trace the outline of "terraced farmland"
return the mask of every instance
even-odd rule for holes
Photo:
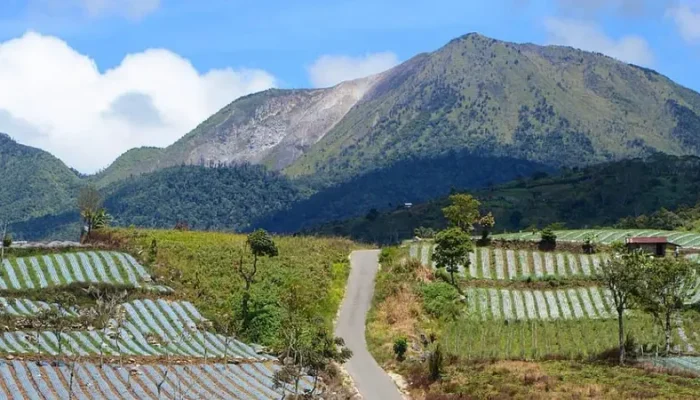
[[[180,365],[167,369],[163,366],[153,365],[145,365],[126,367],[107,365],[100,366],[89,362],[76,364],[75,369],[68,365],[54,366],[47,364],[39,366],[34,362],[14,361],[0,361],[0,395],[4,399],[69,399],[71,391],[76,399],[236,399],[281,399],[283,389],[273,389],[273,375],[280,367],[270,363]],[[304,380],[299,383],[302,388],[310,388],[310,383]],[[71,370],[74,378],[71,386],[70,382]]]
[[[189,301],[171,301],[172,289],[166,286],[153,284],[147,270],[128,254],[109,251],[87,251],[70,253],[54,253],[31,257],[11,258],[4,261],[0,270],[0,300],[0,317],[5,328],[0,335],[0,398],[25,399],[203,399],[281,399],[289,388],[274,386],[273,375],[280,367],[274,357],[236,339],[211,331],[211,325]],[[61,306],[44,301],[36,301],[23,297],[26,292],[41,297],[41,289],[66,287],[74,282],[144,289],[132,292],[128,301],[116,305],[105,323],[95,327],[97,307],[84,302]],[[49,312],[59,311],[58,318],[67,322],[59,330],[55,322],[50,322]],[[301,388],[310,388],[310,381],[303,380]],[[69,384],[71,371],[75,373],[73,383]],[[222,359],[235,364],[221,364]],[[113,365],[118,357],[120,365]]]
[[[582,242],[588,236],[594,235],[597,242],[604,244],[611,244],[617,241],[623,241],[628,237],[667,237],[669,241],[687,248],[700,248],[700,234],[696,233],[686,232],[655,230],[622,230],[602,229],[600,230],[570,230],[556,231],[557,241],[568,242]],[[541,238],[539,233],[525,232],[495,235],[493,239],[506,240],[535,241],[539,241]]]
[[[151,277],[144,268],[130,255],[125,253],[109,251],[89,251],[85,252],[48,254],[42,256],[26,257],[7,259],[3,261],[0,277],[0,290],[27,290],[63,286],[76,282],[91,283],[102,283],[131,286],[164,293],[172,292],[171,288],[150,283]]]
[[[487,289],[471,288],[466,291],[468,310],[474,318],[484,320],[505,320],[512,321],[545,320],[604,319],[615,318],[614,304],[609,291],[596,287],[583,287],[573,289],[544,291],[538,290],[527,290]]]
[[[514,280],[532,278],[542,278],[546,276],[573,277],[594,277],[608,258],[606,254],[597,254],[549,253],[521,250],[510,250],[482,247],[471,253],[469,267],[460,266],[459,275],[473,279],[498,280]],[[419,259],[424,265],[430,265],[434,246],[430,243],[418,244],[414,243],[409,246],[409,256],[415,259]]]
[[[78,354],[82,356],[99,355],[101,348],[106,355],[149,356],[160,356],[173,355],[189,357],[223,357],[246,360],[267,360],[270,356],[260,355],[249,346],[234,339],[208,332],[200,327],[207,323],[190,302],[169,302],[161,299],[155,300],[134,300],[123,305],[126,317],[125,321],[119,325],[115,322],[103,330],[77,331],[63,332],[61,340],[65,342],[62,351],[66,355]],[[31,354],[38,353],[58,355],[58,337],[52,332],[22,331],[20,332],[4,332],[0,337],[0,351],[9,354]],[[0,299],[0,304],[5,304],[4,312],[14,315],[30,316],[48,308],[49,304],[19,299]],[[77,310],[66,312],[75,315]]]

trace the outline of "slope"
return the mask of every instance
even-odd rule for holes
[[[497,223],[496,231],[517,230],[532,226],[543,227],[554,222],[564,222],[567,227],[574,228],[610,225],[625,217],[651,213],[663,207],[673,209],[683,206],[693,206],[698,202],[697,194],[700,189],[700,159],[692,156],[678,157],[659,154],[649,158],[619,161],[591,167],[567,169],[556,175],[537,174],[529,179],[521,179],[502,185],[474,191],[474,195],[482,201],[483,209],[493,212]],[[414,205],[411,209],[402,209],[319,225],[306,231],[310,233],[348,236],[358,240],[381,243],[394,242],[412,237],[414,229],[420,227],[443,228],[446,223],[440,210],[448,204],[447,196],[426,203]]]
[[[387,72],[349,113],[315,145],[285,171],[292,176],[321,175],[331,182],[341,182],[362,172],[412,157],[430,157],[451,150],[467,150],[482,156],[509,156],[543,163],[553,166],[584,165],[644,155],[657,150],[675,155],[700,154],[700,138],[694,133],[700,125],[700,95],[682,87],[656,72],[623,63],[605,56],[564,47],[506,43],[473,33],[454,40],[433,53],[419,55]]]
[[[7,135],[0,133],[0,171],[2,171],[2,185],[0,185],[0,220],[6,220],[10,222],[26,221],[31,218],[62,211],[72,203],[81,183],[78,175],[59,160],[45,151],[18,144]]]

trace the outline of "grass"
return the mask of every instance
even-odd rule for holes
[[[368,319],[366,335],[370,352],[381,365],[405,375],[414,397],[434,400],[484,398],[647,398],[695,398],[700,385],[697,380],[635,365],[620,368],[614,365],[618,340],[616,319],[601,319],[505,321],[481,318],[471,314],[461,301],[441,303],[445,311],[455,306],[461,311],[455,319],[449,311],[440,315],[428,314],[426,304],[433,306],[438,299],[432,298],[430,303],[422,297],[428,295],[420,288],[433,284],[438,279],[430,268],[421,265],[417,260],[409,261],[409,248],[389,248],[383,252],[383,267],[377,278],[375,295]],[[663,331],[650,315],[634,310],[625,320],[629,351],[645,357],[653,356],[663,345]],[[442,378],[435,383],[427,379],[427,364],[421,361],[426,351],[433,348],[434,343],[424,347],[423,340],[432,336],[439,342],[446,359]],[[700,325],[700,312],[688,309],[682,315],[684,328],[691,345],[699,349],[700,337],[694,334]],[[392,344],[397,337],[407,337],[410,343],[406,361],[398,362],[393,353]],[[531,290],[542,282],[518,281],[517,286]],[[462,285],[487,284],[485,281],[463,281]],[[682,343],[675,329],[673,335],[673,343]]]
[[[211,232],[118,229],[109,231],[101,238],[132,253],[143,265],[147,265],[158,280],[174,288],[178,297],[192,302],[205,316],[213,321],[222,320],[226,315],[236,314],[245,286],[234,266],[245,246],[246,235]],[[284,311],[280,305],[281,298],[285,293],[294,292],[304,296],[315,305],[313,314],[330,327],[343,297],[349,271],[348,254],[358,246],[344,239],[301,237],[274,237],[279,250],[279,257],[261,259],[251,293],[251,308],[254,320],[251,329],[243,338],[266,345],[274,346]],[[245,255],[245,262],[250,263],[250,258]]]

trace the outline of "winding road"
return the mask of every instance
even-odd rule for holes
[[[368,351],[365,336],[365,327],[366,315],[369,310],[374,290],[374,282],[378,267],[379,250],[357,251],[351,254],[351,269],[345,297],[341,306],[339,317],[336,326],[336,335],[344,338],[347,347],[353,351],[353,356],[344,366],[352,378],[359,392],[365,400],[402,400],[403,398],[393,381],[377,363]]]

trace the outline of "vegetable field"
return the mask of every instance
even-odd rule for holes
[[[5,259],[0,268],[0,300],[0,324],[5,327],[0,334],[0,398],[25,399],[194,399],[211,398],[280,399],[289,388],[275,387],[272,376],[280,368],[274,357],[236,339],[211,331],[211,324],[191,302],[173,301],[159,296],[174,294],[172,288],[152,284],[150,273],[129,254],[110,251],[84,251]],[[66,287],[74,282],[145,289],[131,294],[128,301],[114,304],[112,312],[100,311],[100,307],[79,303],[61,305],[22,297],[32,292],[32,298],[42,298],[42,289]],[[305,379],[300,385],[308,389],[311,383]],[[234,364],[216,364],[223,359]],[[117,357],[121,366],[111,365]],[[103,315],[105,322],[94,325]]]
[[[466,293],[469,314],[477,319],[488,320],[526,321],[531,320],[567,320],[588,318],[593,319],[607,319],[616,317],[613,301],[609,292],[597,287],[580,287],[582,288],[548,291],[532,290],[485,289],[469,288]]]
[[[266,360],[267,356],[259,355],[249,346],[234,339],[211,333],[202,328],[207,322],[189,302],[168,302],[160,300],[136,300],[122,305],[126,318],[121,324],[114,320],[104,329],[88,331],[70,331],[61,333],[62,353],[68,355],[78,354],[82,356],[99,355],[101,349],[104,354],[114,356],[124,355],[131,356],[159,356],[174,355],[190,357],[224,357],[246,360]],[[0,351],[11,354],[30,354],[39,352],[45,354],[57,355],[59,339],[55,333],[48,331],[6,332],[0,335]],[[6,304],[5,312],[14,315],[30,316],[48,308],[49,304],[19,299],[0,299],[0,303]],[[77,315],[77,311],[71,310],[68,314]]]
[[[596,241],[603,244],[610,244],[617,241],[623,241],[627,237],[667,237],[669,241],[687,248],[700,248],[700,234],[696,233],[674,231],[652,230],[623,230],[601,229],[599,230],[572,230],[556,231],[557,241],[572,242],[582,242],[588,237],[594,236]],[[535,241],[539,241],[541,238],[539,233],[525,232],[495,235],[493,239],[508,240]]]
[[[480,247],[470,254],[469,267],[459,266],[459,275],[473,279],[498,280],[514,280],[532,278],[542,278],[546,276],[571,277],[577,277],[581,278],[594,277],[608,258],[606,254],[578,254],[558,252],[554,253],[520,250],[508,250],[497,248]],[[430,243],[418,244],[414,243],[409,246],[409,256],[415,259],[419,259],[424,265],[430,265],[434,246]]]
[[[180,365],[167,369],[163,366],[153,365],[144,365],[129,367],[121,367],[114,365],[99,365],[91,363],[66,364],[55,366],[46,364],[39,366],[34,362],[14,361],[0,362],[0,376],[2,380],[0,387],[0,394],[3,399],[68,399],[71,391],[76,399],[210,399],[249,399],[269,400],[281,398],[283,389],[273,389],[273,373],[280,368],[270,363]],[[310,388],[310,383],[303,380],[299,384],[304,388]],[[73,384],[70,383],[71,372],[73,376]]]
[[[138,288],[143,288],[163,293],[172,292],[170,288],[160,285],[150,284],[151,278],[143,266],[138,263],[131,255],[118,252],[96,251],[84,252],[56,254],[8,259],[3,260],[0,277],[0,290],[17,290],[40,289],[68,285],[75,282],[94,283],[102,283],[132,286]]]

